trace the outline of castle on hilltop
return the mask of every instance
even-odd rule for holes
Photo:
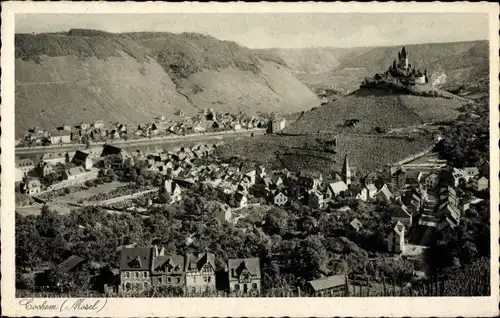
[[[389,68],[385,75],[390,75],[395,78],[399,79],[403,79],[403,84],[423,84],[428,83],[427,69],[422,72],[416,68],[415,64],[409,64],[409,56],[408,52],[404,46],[398,54],[398,61],[394,60],[392,65]]]
[[[366,78],[362,85],[363,86],[376,87],[389,85],[402,86],[417,85],[415,84],[422,85],[427,84],[429,81],[427,73],[427,70],[422,71],[416,68],[415,63],[411,64],[409,62],[409,54],[405,47],[402,47],[402,50],[398,52],[398,56],[384,73],[378,73],[372,78]]]

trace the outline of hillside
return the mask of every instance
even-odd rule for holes
[[[50,129],[63,124],[71,124],[98,119],[127,122],[143,122],[159,115],[173,116],[176,109],[182,109],[186,115],[193,115],[201,109],[210,108],[223,112],[235,112],[241,110],[251,114],[258,112],[277,112],[290,113],[305,110],[320,105],[317,96],[297,79],[279,58],[256,52],[233,43],[198,34],[142,33],[117,34],[88,30],[72,30],[64,33],[31,35],[18,33],[15,38],[16,76],[16,132],[18,136],[30,127],[39,126]]]
[[[409,53],[409,62],[421,69],[428,69],[430,75],[436,77],[445,74],[444,89],[452,89],[475,82],[488,80],[489,60],[488,41],[472,41],[465,42],[406,45]],[[393,46],[391,47],[357,48],[339,50],[336,56],[336,65],[329,69],[326,63],[321,66],[326,70],[319,74],[316,70],[300,72],[299,77],[303,82],[313,89],[328,87],[334,87],[352,91],[358,88],[362,79],[373,75],[384,70],[390,65],[402,46]],[[289,65],[300,64],[304,61],[315,61],[315,54],[308,49],[302,49],[298,54],[295,49],[289,49],[286,54],[277,52],[275,56],[280,56]],[[300,57],[293,61],[295,55]],[[302,69],[306,69],[305,65]]]
[[[427,97],[393,93],[382,90],[364,88],[328,104],[304,113],[298,120],[285,129],[285,133],[292,134],[309,134],[321,132],[344,132],[371,133],[377,127],[383,130],[400,127],[411,126],[431,122],[451,120],[455,119],[459,114],[458,110],[465,102],[459,100],[436,97]],[[345,121],[355,119],[359,121],[355,127],[345,127]]]
[[[366,48],[356,49],[332,48],[327,47],[323,48],[319,47],[314,47],[312,48],[304,48],[296,49],[292,48],[288,49],[277,48],[260,50],[261,55],[269,56],[273,56],[284,61],[293,72],[297,74],[320,74],[336,68],[341,65],[341,60],[351,53],[356,52],[359,54],[367,50]]]
[[[333,171],[340,171],[345,155],[349,156],[350,164],[363,174],[372,171],[386,168],[387,164],[392,164],[408,157],[424,151],[433,145],[433,139],[429,137],[417,136],[413,138],[372,135],[342,134],[337,135],[325,133],[305,136],[267,135],[239,139],[227,143],[216,150],[215,154],[223,158],[230,158],[237,154],[252,162],[260,164],[272,169],[279,169],[286,168],[292,171],[313,172],[321,172],[327,179]],[[335,138],[337,142],[337,147],[332,147],[332,142]]]

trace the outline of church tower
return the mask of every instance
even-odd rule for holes
[[[347,186],[350,186],[351,184],[351,170],[349,166],[348,160],[348,156],[346,154],[344,161],[342,169],[342,177]]]

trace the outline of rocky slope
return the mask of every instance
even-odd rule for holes
[[[281,59],[242,47],[232,42],[218,40],[212,37],[188,33],[181,34],[157,33],[112,34],[99,31],[85,30],[71,30],[65,33],[32,35],[16,34],[16,132],[18,136],[27,129],[36,126],[51,128],[64,124],[71,124],[98,119],[127,122],[143,122],[159,115],[174,117],[175,109],[182,109],[186,115],[193,115],[201,109],[212,108],[222,112],[233,112],[242,110],[250,114],[260,111],[289,113],[309,109],[320,104],[315,94],[296,78]]]

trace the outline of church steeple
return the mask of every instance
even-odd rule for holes
[[[346,185],[350,186],[351,182],[351,170],[349,166],[348,160],[348,156],[346,154],[344,161],[342,169],[342,176],[343,180],[346,184]]]
[[[405,47],[403,46],[401,53],[401,57],[404,58],[408,57],[407,56],[407,53]]]

